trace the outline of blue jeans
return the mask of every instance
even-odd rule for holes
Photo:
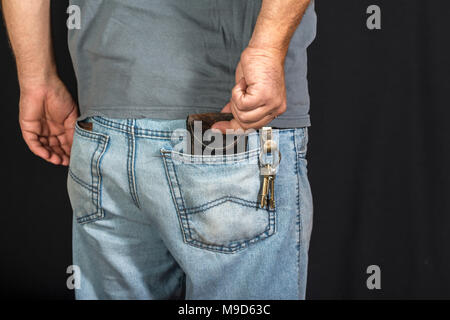
[[[171,137],[174,130],[185,127],[185,120],[113,119],[94,117],[86,120],[84,125],[77,124],[72,150],[68,181],[68,190],[74,214],[73,235],[73,261],[81,269],[80,286],[76,291],[76,299],[301,299],[305,297],[309,240],[312,226],[312,201],[306,168],[307,128],[277,130],[282,157],[275,183],[276,210],[258,207],[258,196],[262,179],[259,173],[259,133],[253,133],[248,136],[248,151],[230,156],[211,155],[190,156],[174,151]]]

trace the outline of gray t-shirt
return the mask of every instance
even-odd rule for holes
[[[184,119],[191,113],[219,112],[230,99],[232,89],[235,84],[235,70],[240,58],[250,39],[262,4],[262,0],[71,0],[71,5],[78,5],[81,10],[81,29],[69,30],[69,46],[78,82],[78,89],[81,118],[98,115],[114,118]],[[270,124],[276,127],[298,127],[309,126],[309,98],[307,80],[307,46],[315,39],[316,19],[313,1],[291,41],[285,65],[288,111]]]

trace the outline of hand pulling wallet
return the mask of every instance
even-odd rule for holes
[[[187,117],[186,127],[190,135],[191,143],[191,154],[199,154],[197,153],[212,155],[225,155],[241,153],[247,151],[247,137],[244,133],[240,134],[225,134],[217,135],[219,134],[205,135],[205,132],[210,129],[215,122],[225,121],[229,121],[233,119],[233,115],[230,113],[205,113],[201,114],[192,114]]]

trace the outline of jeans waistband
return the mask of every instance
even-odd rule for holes
[[[144,137],[170,139],[172,136],[174,131],[178,129],[186,129],[186,120],[182,119],[178,120],[148,119],[115,119],[96,116],[85,119],[84,121],[94,123],[110,129],[122,132],[128,134],[132,134]],[[291,137],[296,145],[296,146],[299,151],[305,151],[308,139],[308,130],[307,126],[302,128],[275,129],[275,132],[284,139]],[[248,135],[251,140],[255,139],[258,135],[257,131]]]

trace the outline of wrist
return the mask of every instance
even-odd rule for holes
[[[263,16],[260,16],[255,27],[253,32],[252,37],[249,42],[249,47],[269,50],[275,53],[284,60],[287,54],[292,33],[292,29],[288,24],[278,21],[277,19],[267,18]]]
[[[35,88],[46,88],[54,86],[59,80],[59,78],[57,74],[56,67],[50,67],[46,69],[39,72],[30,72],[18,70],[18,78],[20,87],[22,91],[31,90]]]
[[[241,61],[245,61],[249,58],[256,57],[254,56],[264,57],[265,59],[269,59],[276,64],[279,64],[282,68],[285,62],[286,54],[284,51],[277,48],[271,47],[264,45],[253,44],[249,44],[247,48],[242,52],[241,57]]]

